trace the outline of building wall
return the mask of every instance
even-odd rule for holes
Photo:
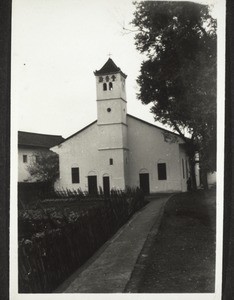
[[[97,100],[98,123],[99,124],[106,124],[125,123],[126,125],[126,116],[127,112],[126,101],[120,98],[116,98],[112,99],[102,100]]]
[[[74,189],[80,188],[84,191],[88,191],[88,176],[93,175],[97,175],[97,185],[103,187],[103,176],[110,176],[110,186],[114,188],[121,189],[125,189],[125,180],[123,164],[124,162],[124,149],[105,149],[99,150],[99,141],[98,137],[99,131],[97,123],[95,123],[82,132],[69,139],[59,146],[54,147],[52,150],[59,154],[60,177],[55,186],[58,190],[63,188]],[[72,183],[71,168],[74,167],[79,167],[80,183]],[[110,158],[113,159],[113,165],[110,165]]]
[[[112,99],[117,98],[127,99],[126,98],[125,83],[125,79],[120,73],[116,73],[112,75],[102,76],[96,76],[96,87],[97,99],[102,99],[104,100],[112,98]],[[108,86],[109,82],[112,82],[113,86],[113,89],[111,90],[107,89],[105,92],[103,89],[103,84],[106,82]],[[99,81],[99,77],[103,77],[103,81],[101,82]],[[111,77],[114,75],[116,77],[114,82]],[[109,81],[106,81],[106,77],[110,78],[109,79]]]
[[[199,160],[199,153],[196,153],[195,158],[195,160],[198,162],[195,164],[195,168],[196,184],[198,188],[204,187],[202,185],[202,184],[200,176],[201,175]],[[216,172],[212,172],[214,173],[208,173],[207,175],[207,179],[208,187],[211,187],[216,184]]]
[[[179,142],[182,140],[178,137],[176,142],[166,142],[162,133],[164,131],[146,124],[131,117],[128,117],[128,134],[129,156],[129,177],[128,181],[130,186],[140,186],[139,173],[149,173],[150,192],[159,192],[182,191],[186,190],[185,179],[182,180],[181,175],[181,158],[186,156],[184,152],[180,153]],[[160,163],[166,163],[167,180],[158,180],[158,171],[157,164]]]
[[[128,147],[127,142],[127,126],[122,124],[109,124],[107,125],[97,125],[98,127],[98,134],[96,138],[98,137],[98,149],[119,148],[126,148]]]
[[[161,130],[128,116],[127,118],[128,124],[128,149],[100,149],[98,139],[99,129],[97,123],[95,123],[59,146],[54,147],[53,150],[59,154],[60,168],[60,178],[56,185],[57,190],[64,188],[73,189],[81,188],[84,192],[88,190],[88,175],[97,175],[97,185],[103,187],[103,176],[109,176],[111,188],[123,189],[127,186],[136,187],[140,187],[139,176],[140,173],[149,173],[150,185],[150,192],[162,192],[183,191],[187,190],[187,181],[189,174],[187,158],[179,137],[173,141],[166,142],[163,134],[163,130]],[[167,180],[158,180],[158,170],[157,163],[166,163]],[[72,183],[71,167],[79,167],[80,183]],[[113,165],[108,164],[111,157],[113,160]],[[184,170],[183,172],[182,158],[184,162]],[[187,161],[187,171],[186,168],[186,159]]]
[[[208,173],[207,176],[208,186],[211,187],[216,184],[216,172],[212,172],[214,173]]]
[[[19,147],[18,150],[18,182],[25,182],[27,181],[32,182],[36,181],[30,174],[27,169],[27,167],[31,164],[35,162],[36,157],[37,153],[45,152],[49,152],[49,150],[40,148],[24,147]],[[27,162],[23,162],[23,155],[27,155]]]
[[[187,155],[186,154],[185,149],[183,144],[181,144],[180,146],[179,144],[180,156],[180,169],[181,187],[181,191],[183,192],[187,191],[187,181],[190,176],[189,161],[189,159]]]

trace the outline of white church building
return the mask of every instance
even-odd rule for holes
[[[106,194],[112,189],[124,189],[127,187],[139,187],[146,193],[185,191],[187,190],[187,180],[189,176],[189,167],[188,158],[185,152],[183,140],[177,135],[159,127],[127,114],[127,106],[125,86],[126,75],[116,65],[110,57],[100,70],[93,72],[96,78],[97,104],[97,120],[69,137],[59,144],[50,149],[59,154],[60,176],[56,184],[56,189],[81,189],[90,193],[95,193],[100,186]]]

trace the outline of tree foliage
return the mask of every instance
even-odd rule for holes
[[[28,170],[31,176],[35,179],[39,181],[45,182],[49,182],[54,183],[58,177],[59,175],[59,158],[57,154],[53,152],[49,151],[51,152],[39,152],[35,153],[35,160],[28,166]]]
[[[135,11],[132,23],[137,29],[135,40],[136,48],[142,53],[146,55],[146,59],[142,62],[140,74],[137,80],[140,87],[138,97],[144,104],[153,103],[151,110],[154,115],[155,120],[170,126],[179,133],[186,143],[191,158],[195,151],[199,150],[202,167],[208,171],[214,171],[216,167],[216,73],[216,22],[210,14],[208,6],[189,2],[144,1],[135,3]],[[191,139],[186,139],[184,132],[189,132]]]

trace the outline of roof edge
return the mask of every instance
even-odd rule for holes
[[[23,131],[18,130],[18,133],[35,134],[34,135],[51,136],[49,137],[53,136],[54,137],[59,137],[63,138],[62,135],[57,135],[49,134],[37,133],[33,132]]]
[[[94,75],[96,76],[103,75],[109,75],[119,73],[125,78],[128,76],[122,72],[121,68],[116,65],[114,61],[110,58],[109,58],[103,66],[98,70],[94,71]]]
[[[97,122],[97,120],[94,121],[81,129],[65,139],[60,143],[51,147],[50,149],[59,145],[60,145],[76,135],[80,133]]]
[[[138,121],[145,123],[145,124],[153,127],[158,129],[169,133],[181,138],[179,134],[166,129],[153,124],[143,120],[130,114],[128,114],[126,115]],[[81,132],[85,130],[89,127],[98,122],[96,120],[81,129],[68,137],[65,139],[60,143],[51,147],[50,149],[51,149],[62,144],[76,135],[80,134]]]
[[[158,126],[143,120],[139,118],[129,114],[127,114],[127,116],[132,117],[132,118],[142,122],[146,124],[159,129],[167,132],[171,134],[173,134],[181,138],[181,136],[177,133],[173,132],[169,130]]]
[[[110,75],[118,73],[120,73],[126,80],[127,76],[127,75],[120,70],[122,69],[119,70],[115,72],[101,72],[97,71],[97,70],[93,72],[95,76],[101,76]]]
[[[18,147],[22,147],[23,149],[23,147],[32,148],[37,148],[50,149],[51,147],[48,148],[47,146],[36,145],[23,143],[18,143]]]

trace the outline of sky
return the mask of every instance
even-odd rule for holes
[[[136,49],[134,43],[134,33],[126,33],[122,27],[132,28],[129,22],[133,19],[134,5],[128,0],[19,0],[14,0],[12,16],[12,98],[18,130],[49,134],[58,134],[66,138],[90,123],[96,120],[96,87],[94,71],[100,69],[110,56],[127,76],[126,87],[128,106],[128,113],[154,124],[161,125],[154,122],[153,116],[150,112],[150,105],[143,105],[136,97],[139,88],[136,83],[136,79],[139,73],[141,63],[144,58]]]

